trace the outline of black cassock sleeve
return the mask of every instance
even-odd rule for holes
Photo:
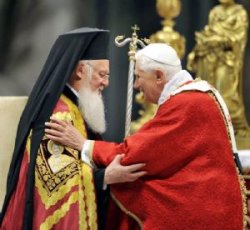
[[[97,203],[98,221],[98,230],[104,230],[106,221],[107,211],[109,196],[109,189],[108,185],[106,189],[104,189],[104,178],[105,168],[100,168],[102,169],[94,169],[94,181],[96,192]]]

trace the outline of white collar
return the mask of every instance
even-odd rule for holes
[[[167,100],[168,100],[171,94],[179,87],[185,83],[193,80],[192,76],[185,70],[181,70],[177,74],[176,73],[170,81],[166,83],[164,87],[158,100],[158,105],[164,104],[163,103]]]
[[[77,98],[79,98],[79,94],[70,84],[66,83],[67,87],[69,87],[70,90],[74,93]]]

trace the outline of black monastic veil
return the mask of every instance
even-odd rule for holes
[[[56,40],[51,50],[37,81],[34,86],[30,95],[26,106],[23,112],[18,126],[13,156],[8,174],[6,194],[0,218],[0,226],[1,224],[8,205],[8,203],[17,183],[22,159],[27,137],[32,129],[29,167],[27,176],[26,197],[24,215],[24,220],[23,229],[27,230],[32,228],[33,198],[35,166],[36,158],[40,142],[44,134],[44,123],[48,121],[59,98],[75,67],[79,60],[87,60],[108,59],[108,48],[109,32],[110,31],[90,28],[80,28],[61,35]]]

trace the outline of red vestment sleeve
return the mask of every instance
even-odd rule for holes
[[[122,164],[127,165],[137,163],[146,163],[145,171],[146,169],[148,171],[148,175],[167,176],[176,172],[190,162],[200,153],[203,153],[203,143],[208,142],[211,137],[205,134],[206,129],[212,129],[216,122],[206,122],[209,121],[211,107],[216,109],[216,113],[220,115],[217,107],[212,98],[207,95],[202,93],[194,99],[190,100],[188,95],[193,93],[183,93],[174,97],[173,97],[167,102],[160,106],[154,118],[148,122],[135,134],[125,138],[124,142],[119,144],[100,141],[95,142],[92,155],[94,162],[98,165],[102,165],[107,166],[112,160],[116,154],[124,153],[125,155],[122,161]],[[194,100],[203,100],[204,106],[197,107],[196,105],[201,103],[194,103]],[[220,132],[225,132],[225,128],[223,126]],[[222,121],[222,116],[218,119]]]

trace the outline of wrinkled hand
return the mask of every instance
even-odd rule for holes
[[[143,163],[133,164],[128,166],[124,166],[120,164],[121,159],[124,157],[124,154],[120,154],[122,155],[117,155],[113,160],[108,166],[105,171],[104,180],[105,183],[108,184],[121,183],[128,182],[132,182],[143,176],[148,173],[145,171],[137,171],[141,169],[146,165]]]
[[[51,116],[51,121],[45,123],[46,128],[45,131],[46,136],[50,139],[62,145],[70,147],[77,150],[81,151],[84,143],[86,139],[85,139],[75,127],[70,122],[58,120],[52,117]]]

